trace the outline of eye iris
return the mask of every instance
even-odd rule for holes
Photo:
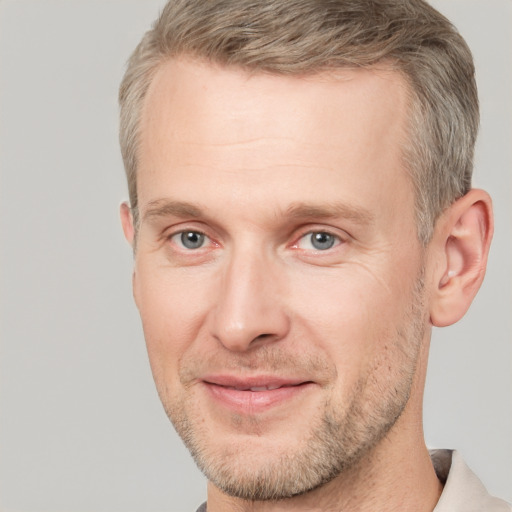
[[[184,247],[191,249],[195,249],[199,248],[203,245],[204,241],[205,235],[197,232],[183,232],[181,235],[181,241]]]
[[[311,233],[311,242],[313,247],[318,250],[323,250],[330,249],[334,245],[335,241],[335,237],[329,233],[321,232]]]

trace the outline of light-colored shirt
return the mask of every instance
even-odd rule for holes
[[[512,512],[512,506],[506,502],[489,494],[482,483],[464,462],[460,454],[454,450],[431,450],[430,455],[439,480],[444,483],[444,488],[434,512]]]

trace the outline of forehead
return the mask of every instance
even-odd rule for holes
[[[402,166],[401,149],[407,130],[408,91],[405,81],[399,73],[383,67],[368,69],[342,69],[335,72],[293,77],[248,72],[185,59],[174,59],[161,66],[148,91],[142,115],[138,182],[139,202],[141,206],[169,193],[180,195],[179,199],[196,199],[193,192],[213,185],[218,193],[213,197],[222,202],[221,184],[225,184],[231,195],[246,194],[248,186],[255,202],[259,193],[264,204],[268,204],[268,193],[285,186],[289,194],[307,194],[309,190],[332,195],[328,200],[338,199],[345,191],[357,201],[357,195],[368,201],[376,200],[384,183],[404,187],[406,175]],[[372,193],[361,191],[370,184]]]
[[[341,68],[327,72],[298,76],[279,75],[246,71],[235,67],[230,68],[182,57],[172,59],[161,65],[150,85],[143,107],[142,120],[142,130],[165,128],[154,123],[159,120],[167,123],[172,120],[174,127],[182,139],[196,140],[204,136],[212,142],[224,137],[225,131],[212,131],[212,117],[218,118],[218,127],[224,129],[226,122],[235,123],[241,128],[249,115],[254,115],[248,128],[253,132],[262,127],[268,134],[282,135],[280,121],[287,122],[289,117],[294,117],[296,121],[312,121],[311,110],[315,113],[315,120],[324,125],[363,115],[378,128],[378,120],[383,121],[390,129],[392,124],[398,127],[401,121],[400,115],[406,108],[408,87],[401,73],[384,64],[369,68]],[[307,135],[300,123],[294,127],[286,126],[290,135],[299,134]],[[202,132],[200,121],[208,119],[207,132]],[[244,132],[237,132],[238,139],[244,138]],[[270,117],[275,122],[267,124]]]

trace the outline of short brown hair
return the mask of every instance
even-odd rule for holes
[[[471,188],[474,146],[479,124],[478,99],[471,53],[464,40],[448,20],[423,0],[170,0],[153,26],[145,35],[130,58],[120,89],[119,98],[121,111],[120,142],[128,183],[131,206],[137,223],[137,155],[140,136],[139,127],[145,96],[157,69],[170,58],[184,55],[224,65],[276,74],[297,75],[311,74],[341,67],[368,67],[384,61],[403,74],[409,84],[411,97],[410,108],[409,137],[403,148],[405,162],[415,188],[418,237],[425,244],[429,242],[436,219],[445,208]]]

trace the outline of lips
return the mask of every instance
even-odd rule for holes
[[[217,404],[240,414],[252,415],[264,412],[272,408],[285,406],[301,396],[305,391],[315,384],[311,381],[293,378],[279,378],[271,376],[261,376],[245,378],[223,375],[216,375],[203,378],[202,383],[210,399]]]

